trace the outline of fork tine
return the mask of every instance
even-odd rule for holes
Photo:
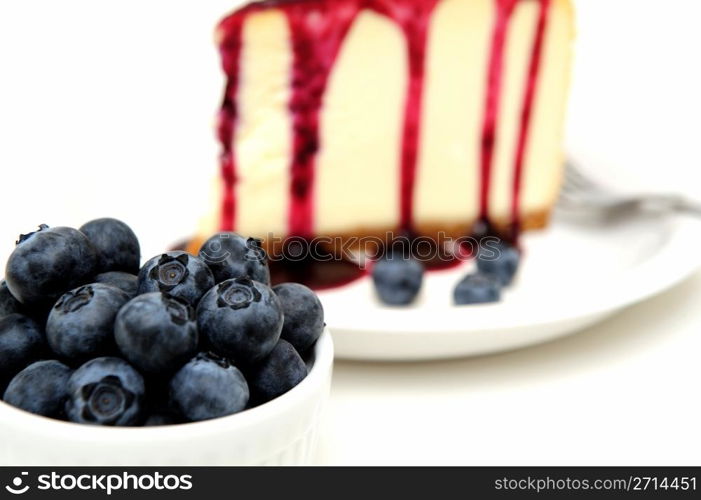
[[[573,183],[571,181],[567,175],[565,175],[561,188],[561,191],[565,193],[576,193],[582,191],[580,190],[582,189]]]
[[[592,195],[596,195],[602,193],[603,189],[581,171],[572,160],[568,159],[565,164],[565,169],[564,176],[558,203],[560,207],[581,209],[582,203],[591,198]]]
[[[673,212],[679,205],[679,197],[673,196],[645,195],[627,195],[608,188],[592,179],[573,162],[569,159],[565,164],[565,169],[562,189],[557,204],[557,212],[572,220],[596,222],[596,223],[609,222],[644,213],[650,213],[649,207],[651,206],[660,214]]]
[[[571,160],[567,160],[565,167],[565,182],[571,186],[581,189],[592,190],[600,188],[595,181],[594,181],[581,171],[581,169]]]

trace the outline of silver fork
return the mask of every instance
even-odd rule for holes
[[[683,213],[701,216],[701,205],[677,194],[622,194],[601,185],[583,173],[579,166],[571,160],[566,161],[563,185],[557,205],[557,213],[567,218],[583,222],[589,221],[596,222],[614,220],[646,214],[661,215],[675,213]]]

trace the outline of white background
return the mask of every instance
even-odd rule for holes
[[[2,0],[0,14],[0,261],[4,262],[17,235],[40,224],[77,225],[97,216],[113,216],[126,220],[141,238],[145,258],[174,241],[191,234],[208,205],[210,176],[215,175],[217,148],[211,127],[223,84],[211,32],[216,21],[236,4],[237,0],[122,2]],[[476,359],[408,365],[337,363],[319,462],[339,464],[699,464],[701,455],[699,385],[701,378],[701,274],[660,297],[633,307],[607,322],[571,338],[517,352]],[[604,180],[625,189],[651,188],[680,191],[701,200],[701,127],[700,2],[693,0],[578,0],[579,39],[568,127],[568,148]]]

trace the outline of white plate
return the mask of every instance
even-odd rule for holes
[[[619,310],[669,288],[691,274],[701,263],[701,223],[690,218],[639,219],[610,227],[587,227],[556,220],[548,230],[526,234],[523,239],[524,255],[517,279],[498,304],[461,306],[452,305],[452,287],[475,265],[469,261],[457,268],[427,273],[419,299],[415,305],[405,308],[386,308],[376,299],[370,278],[364,278],[344,287],[319,293],[333,337],[338,358],[361,360],[425,360],[478,355],[523,347],[575,332],[607,317]]]

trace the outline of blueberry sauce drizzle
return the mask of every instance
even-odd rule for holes
[[[337,0],[333,2],[324,1],[306,2],[291,2],[284,7],[290,28],[293,52],[292,89],[289,108],[293,124],[293,150],[290,171],[291,178],[288,217],[288,235],[312,239],[315,218],[314,201],[315,162],[319,146],[319,117],[329,76],[341,45],[357,13],[354,0]]]
[[[220,23],[218,33],[220,37],[219,44],[223,70],[227,78],[223,100],[218,116],[217,135],[222,148],[220,159],[220,169],[223,183],[222,203],[220,215],[220,228],[225,229],[231,229],[235,226],[236,216],[236,204],[235,189],[237,180],[235,150],[233,146],[238,115],[237,96],[239,84],[240,69],[240,57],[244,16],[229,16]]]
[[[535,30],[524,93],[514,164],[513,188],[511,202],[511,220],[513,226],[511,230],[516,240],[521,230],[520,206],[523,175],[523,168],[527,142],[530,129],[533,107],[536,95],[537,84],[540,71],[545,33],[552,0],[539,0],[539,11],[537,25]]]
[[[219,25],[219,44],[223,68],[228,80],[219,116],[218,137],[222,145],[221,170],[224,191],[221,212],[220,226],[222,230],[234,230],[236,226],[236,165],[234,149],[243,24],[250,13],[273,8],[281,10],[287,17],[291,32],[293,55],[289,109],[292,120],[293,151],[290,163],[290,191],[288,215],[288,236],[314,237],[314,190],[316,154],[320,147],[319,118],[328,79],[343,41],[358,13],[364,9],[370,9],[388,17],[399,25],[406,39],[409,78],[405,101],[401,161],[399,168],[400,202],[400,230],[407,234],[414,233],[414,198],[425,74],[425,54],[431,16],[439,0],[269,0],[249,4],[228,16]],[[514,163],[513,191],[511,201],[511,227],[507,239],[517,241],[520,224],[520,199],[524,162],[543,49],[543,43],[551,0],[493,0],[495,12],[487,71],[487,86],[481,136],[480,163],[480,221],[489,225],[489,197],[491,186],[494,149],[496,144],[504,67],[504,57],[510,21],[518,1],[538,1],[540,7],[524,89]]]
[[[293,282],[303,284],[314,290],[323,290],[341,287],[357,280],[367,275],[367,270],[360,267],[355,263],[347,260],[331,260],[325,261],[308,258],[301,261],[295,260],[271,260],[269,263],[272,286],[283,283]]]
[[[421,115],[425,77],[425,62],[427,38],[431,14],[439,0],[427,0],[410,2],[393,0],[376,0],[376,9],[399,24],[406,38],[409,76],[407,93],[405,103],[400,176],[400,230],[410,233],[414,231],[414,209],[413,205],[416,177],[416,169],[420,136]]]
[[[503,62],[507,38],[509,21],[517,0],[494,0],[495,6],[495,19],[493,27],[487,74],[487,89],[482,130],[480,162],[481,183],[480,196],[480,218],[485,221],[489,221],[489,201],[491,189],[493,154],[497,140],[497,124],[501,101],[501,95],[504,66]]]

